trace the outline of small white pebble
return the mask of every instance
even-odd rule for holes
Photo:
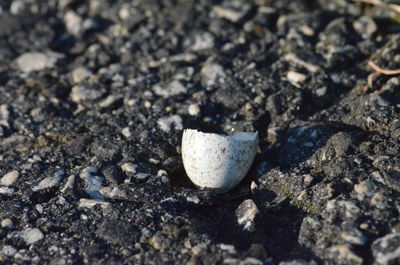
[[[121,169],[125,172],[132,173],[136,173],[136,170],[138,166],[137,165],[130,162],[126,162],[128,163],[124,163],[121,167]]]
[[[11,219],[7,218],[3,220],[2,219],[1,225],[3,228],[7,228],[9,229],[14,227],[14,225]]]
[[[99,205],[103,208],[108,208],[111,204],[108,202],[101,201],[89,199],[88,199],[83,198],[79,200],[78,207],[81,208],[92,208],[97,205]]]
[[[146,173],[138,173],[135,175],[135,179],[136,178],[140,180],[144,180],[151,176],[150,174]]]
[[[44,237],[43,233],[37,228],[27,228],[21,232],[21,236],[25,241],[27,245],[30,245],[35,243],[43,239]]]
[[[132,136],[132,133],[129,127],[124,127],[126,128],[123,128],[121,132],[125,138],[128,138]]]
[[[295,72],[293,71],[289,71],[286,76],[287,79],[290,83],[295,84],[299,84],[304,82],[307,78],[307,76],[301,73]]]
[[[18,171],[14,170],[4,175],[0,180],[0,184],[4,186],[9,186],[13,184],[17,179],[19,176],[19,175]]]
[[[14,193],[14,189],[5,187],[0,187],[0,194],[5,195],[12,195]]]
[[[192,116],[196,116],[200,114],[200,108],[198,104],[190,104],[188,108],[188,113]]]
[[[157,122],[157,123],[162,131],[163,130],[165,132],[170,132],[173,127],[176,130],[182,130],[183,128],[182,122],[183,122],[181,117],[178,115],[171,115],[173,116],[168,116],[160,118]]]

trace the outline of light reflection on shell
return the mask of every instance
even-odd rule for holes
[[[258,142],[258,133],[252,133],[238,132],[231,136],[227,136],[210,133],[205,133],[191,129],[187,129],[183,131],[182,146],[182,155],[184,167],[187,174],[194,184],[202,188],[210,188],[219,190],[223,192],[227,191],[235,186],[245,177],[253,162],[257,150]]]

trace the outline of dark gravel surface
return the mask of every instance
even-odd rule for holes
[[[2,0],[0,7],[0,264],[236,264],[247,265],[270,264],[400,264],[400,75],[381,75],[367,66],[369,60],[386,69],[400,69],[400,16],[379,7],[341,0],[298,1],[276,0],[169,0],[61,1]],[[260,136],[259,150],[252,168],[244,180],[235,189],[223,194],[198,189],[189,181],[182,167],[180,142],[183,128],[193,128],[209,132],[258,131]]]

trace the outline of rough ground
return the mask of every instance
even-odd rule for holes
[[[369,60],[386,69],[400,69],[400,19],[385,9],[343,0],[296,1],[282,0],[225,1],[187,0],[80,1],[76,0],[2,0],[0,11],[0,264],[337,264],[395,264],[400,261],[400,114],[400,75],[386,76],[377,73],[366,65]],[[190,183],[183,170],[180,155],[180,141],[183,128],[193,128],[211,132],[258,131],[261,139],[258,153],[251,171],[238,187],[225,194],[199,190]]]

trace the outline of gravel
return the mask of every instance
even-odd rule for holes
[[[0,264],[309,264],[399,264],[400,202],[400,118],[399,76],[379,74],[368,66],[368,60],[385,69],[400,69],[400,34],[397,15],[381,7],[340,0],[291,1],[287,0],[149,1],[38,1],[6,0],[0,6]],[[240,184],[225,194],[200,189],[190,182],[183,168],[181,156],[181,136],[185,128],[215,133],[232,134],[237,131],[258,132],[260,143],[252,168]]]

